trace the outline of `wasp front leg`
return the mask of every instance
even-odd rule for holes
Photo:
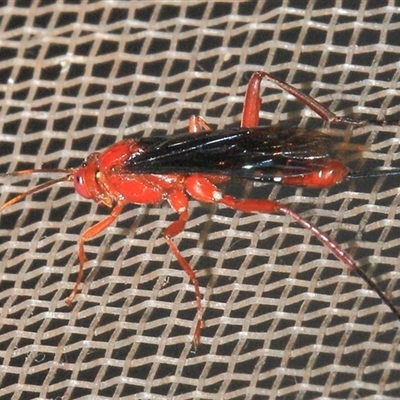
[[[86,261],[84,246],[85,241],[89,240],[93,238],[102,232],[115,221],[120,214],[122,210],[126,203],[122,202],[116,205],[112,210],[111,215],[94,225],[84,232],[79,239],[78,246],[79,269],[77,278],[75,284],[71,293],[65,301],[65,302],[69,307],[75,298],[78,292],[80,283],[82,282],[84,270],[84,265]]]

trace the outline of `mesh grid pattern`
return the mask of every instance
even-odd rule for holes
[[[79,197],[67,183],[17,203],[0,216],[0,359],[0,399],[145,399],[312,399],[395,399],[400,397],[399,322],[358,277],[348,273],[311,234],[284,217],[275,215],[250,215],[192,201],[189,223],[176,242],[197,273],[204,300],[205,312],[201,346],[194,352],[191,342],[196,312],[193,287],[162,239],[162,232],[176,216],[165,203],[159,207],[129,206],[115,225],[86,245],[87,257],[85,282],[71,309],[64,302],[75,282],[77,270],[77,240],[82,232],[109,212]],[[400,117],[399,68],[400,3],[396,1],[261,1],[215,2],[33,1],[14,1],[0,8],[0,88],[1,96],[0,173],[35,167],[76,167],[90,154],[134,133],[168,135],[186,130],[190,114],[202,115],[214,128],[238,125],[246,85],[253,71],[266,70],[307,92],[341,115],[360,115],[366,118]],[[290,205],[349,250],[362,267],[397,304],[400,293],[398,259],[400,225],[397,217],[400,198],[396,179],[366,179],[321,191],[234,182],[225,189],[239,196],[279,199]],[[398,166],[398,128],[341,129],[353,142],[367,145],[364,160],[349,160],[362,168]],[[313,113],[276,88],[264,85],[262,122],[325,128]],[[37,177],[1,180],[0,204],[42,181]]]

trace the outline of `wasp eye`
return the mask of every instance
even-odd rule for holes
[[[87,190],[85,184],[84,176],[83,171],[84,170],[80,169],[75,173],[74,180],[74,186],[77,193],[81,196],[90,200],[91,196]]]

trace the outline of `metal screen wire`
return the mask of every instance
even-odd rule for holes
[[[109,214],[109,210],[77,196],[70,181],[29,197],[4,211],[0,217],[0,399],[266,399],[395,399],[400,397],[400,322],[359,277],[348,271],[314,237],[287,217],[239,213],[224,207],[191,201],[188,227],[174,240],[198,276],[205,310],[201,344],[195,352],[192,343],[196,314],[194,288],[163,240],[162,232],[177,216],[166,203],[159,206],[130,205],[114,225],[85,246],[87,257],[83,287],[70,308],[64,302],[75,282],[78,270],[77,241],[83,231]],[[263,69],[299,88],[341,115],[356,115],[365,118],[400,118],[399,64],[400,3],[395,1],[238,1],[234,2],[158,1],[30,1],[2,2],[0,32],[0,87],[1,94],[0,173],[30,168],[76,167],[89,155],[133,134],[166,135],[187,131],[189,115],[200,115],[214,128],[239,126],[244,93],[252,72]],[[224,186],[225,192],[238,196],[281,200],[333,237],[400,308],[399,225],[399,201],[398,178],[371,178],[341,184],[328,190],[316,190],[237,182]],[[354,157],[348,163],[363,170],[398,166],[399,128],[353,127],[332,127],[347,140],[365,146],[362,159]],[[261,123],[329,130],[317,115],[277,88],[263,82]],[[45,180],[45,176],[1,177],[0,204]]]

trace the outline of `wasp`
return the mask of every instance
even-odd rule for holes
[[[100,234],[115,221],[128,203],[158,205],[166,200],[179,217],[166,228],[163,235],[171,250],[193,284],[197,303],[197,318],[193,341],[195,346],[199,345],[203,320],[203,310],[199,285],[194,271],[172,239],[184,230],[189,214],[189,199],[207,203],[218,203],[246,213],[276,213],[288,216],[313,234],[339,260],[350,270],[360,276],[400,320],[400,314],[392,302],[364,272],[350,255],[325,233],[285,205],[273,200],[263,199],[237,198],[224,194],[219,185],[233,178],[310,188],[325,188],[362,175],[349,170],[334,154],[334,149],[338,147],[333,138],[318,131],[295,128],[282,128],[273,126],[259,127],[261,81],[265,78],[295,97],[329,123],[340,123],[362,126],[370,122],[336,115],[319,102],[290,85],[261,70],[253,74],[249,82],[244,101],[241,124],[238,128],[213,131],[203,119],[197,116],[190,117],[188,132],[167,137],[128,138],[112,145],[102,152],[94,152],[76,169],[31,169],[2,175],[18,176],[36,173],[63,173],[62,177],[44,183],[13,198],[0,207],[0,212],[31,194],[65,181],[72,181],[76,191],[81,196],[111,209],[110,214],[81,234],[78,244],[79,270],[73,290],[65,302],[70,306],[78,291],[83,278],[86,258],[84,247],[85,242]],[[377,125],[394,124],[399,122],[373,121]],[[399,175],[400,171],[396,170],[389,173]]]

